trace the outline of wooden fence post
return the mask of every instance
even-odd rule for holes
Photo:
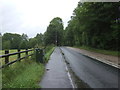
[[[20,53],[18,53],[18,60],[21,56]],[[20,49],[18,49],[18,52],[20,52]]]
[[[5,59],[5,63],[6,65],[9,61],[9,56],[6,56]],[[9,50],[5,50],[5,54],[9,54]]]
[[[26,51],[26,57],[28,55],[28,51]],[[27,48],[26,50],[28,50]]]

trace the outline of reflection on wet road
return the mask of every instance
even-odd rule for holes
[[[77,76],[91,87],[94,88],[118,88],[118,83],[119,85],[118,81],[120,81],[117,79],[120,79],[120,75],[118,75],[118,69],[115,68],[100,62],[96,60],[94,60],[90,58],[86,57],[79,53],[70,49],[65,47],[61,47],[62,51],[64,54],[66,58],[67,62],[71,63],[70,64],[70,66]]]

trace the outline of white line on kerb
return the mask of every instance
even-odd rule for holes
[[[67,63],[65,63],[67,74],[71,83],[72,87],[72,88],[76,88],[75,87],[72,80],[71,76],[68,70],[68,68],[66,64]]]
[[[67,74],[71,84],[73,89],[77,87],[75,86],[74,85],[70,74],[66,63],[65,64],[65,59],[63,55],[62,56],[64,59],[64,63],[66,68]],[[62,51],[60,47],[61,53]]]
[[[86,54],[82,54],[84,55],[92,58],[104,63],[112,66],[116,68],[120,69],[119,65],[113,63],[109,61],[104,60],[91,56]]]

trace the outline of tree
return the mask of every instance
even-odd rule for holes
[[[41,33],[39,34],[37,34],[35,38],[37,39],[37,42],[38,46],[43,46],[43,34]]]
[[[30,48],[34,48],[37,44],[37,39],[35,38],[30,38],[28,43],[29,47]]]
[[[28,49],[28,42],[25,41],[21,41],[20,46],[19,44],[19,49]]]
[[[45,45],[52,44],[58,45],[62,45],[63,36],[62,38],[63,32],[63,23],[61,18],[57,17],[53,19],[52,19],[48,27],[47,26],[47,30],[44,34]]]
[[[2,37],[2,48],[5,49],[25,49],[30,48],[28,46],[28,42],[29,38],[28,38],[27,34],[21,34],[23,35],[9,33],[5,33]]]
[[[22,37],[22,40],[19,45],[19,49],[28,49],[29,47],[28,42],[29,38],[28,38],[27,34],[25,34],[23,33],[21,37]]]
[[[23,32],[22,37],[23,42],[24,41],[28,41],[29,38],[28,38],[27,34],[24,34]]]
[[[64,40],[68,40],[65,42],[70,42],[70,41],[75,45],[83,46],[82,45],[91,47],[95,48],[104,49],[117,50],[118,48],[116,47],[120,39],[118,37],[120,26],[116,21],[116,20],[118,17],[118,11],[119,3],[117,2],[90,2],[80,3],[79,1],[78,5],[74,11],[73,15],[70,20],[66,29],[66,39]],[[71,35],[67,35],[67,32],[68,33],[72,33]],[[71,45],[71,43],[68,44]],[[71,40],[70,38],[71,36]]]
[[[18,34],[6,33],[2,36],[2,41],[3,45],[2,45],[4,48],[4,42],[9,41],[11,45],[10,44],[10,49],[18,49],[19,47],[19,45],[22,40],[21,35]]]
[[[11,45],[10,41],[6,41],[2,43],[3,45],[3,49],[8,50],[10,49]]]

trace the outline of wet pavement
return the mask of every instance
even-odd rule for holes
[[[57,47],[52,54],[48,63],[46,66],[46,71],[44,76],[41,82],[40,81],[40,86],[43,88],[72,88],[72,85],[69,78],[67,73],[69,72],[66,70],[66,65],[63,58],[59,48]]]
[[[71,50],[77,51],[77,52],[85,55],[91,57],[91,58],[96,59],[104,63],[111,65],[115,67],[120,68],[120,58],[119,60],[120,57],[116,56],[108,55],[100,53],[90,51],[82,49],[70,47],[66,47],[71,49],[73,49]]]
[[[80,79],[86,83],[92,88],[118,88],[120,79],[120,74],[118,74],[118,71],[120,71],[119,69],[113,67],[98,61],[91,58],[85,56],[80,53],[79,53],[76,51],[65,47],[61,47],[61,49],[64,54],[66,58],[67,62],[69,62],[69,64],[73,71],[78,77]]]

